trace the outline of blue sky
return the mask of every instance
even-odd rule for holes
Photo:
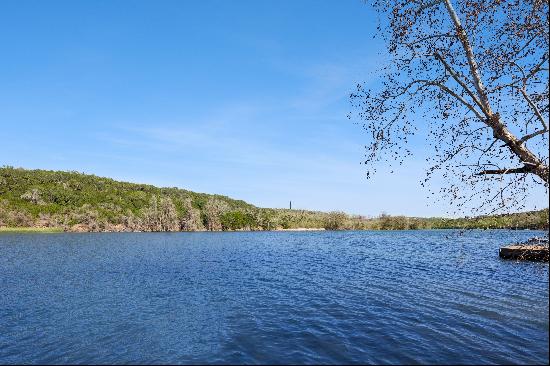
[[[290,199],[296,208],[343,211],[371,215],[386,213],[424,216],[443,215],[447,209],[444,203],[427,199],[429,192],[418,184],[424,175],[424,146],[417,142],[415,159],[395,174],[381,172],[368,181],[362,164],[366,134],[345,117],[350,110],[348,96],[356,83],[376,79],[375,69],[384,63],[383,44],[373,38],[377,20],[373,10],[361,0],[291,1],[274,0],[244,1],[4,1],[0,2],[0,124],[2,130],[0,164],[32,168],[74,170],[127,181],[179,187],[201,192],[225,194],[264,207],[287,207]]]

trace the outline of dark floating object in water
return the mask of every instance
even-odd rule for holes
[[[527,242],[519,243],[500,248],[499,252],[499,256],[504,259],[528,260],[533,261],[540,261],[549,262],[549,242],[548,238],[540,238],[536,237],[528,240]]]

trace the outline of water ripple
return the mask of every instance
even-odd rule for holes
[[[503,243],[523,240],[540,232],[518,231],[401,231],[397,232],[171,233],[0,235],[0,363],[117,363],[278,363],[389,363],[393,364],[428,363],[548,363],[548,264],[518,263],[497,259],[498,246]]]

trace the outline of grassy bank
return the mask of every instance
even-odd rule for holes
[[[39,227],[0,227],[0,233],[57,233],[65,231],[61,228],[55,228],[47,227],[49,228]]]

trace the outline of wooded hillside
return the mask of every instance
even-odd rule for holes
[[[54,227],[69,231],[139,231],[266,230],[304,228],[324,228],[330,230],[353,229],[358,230],[371,229],[376,230],[466,228],[548,228],[548,209],[518,214],[455,219],[433,218],[422,218],[382,215],[372,218],[336,212],[325,213],[316,211],[260,208],[240,200],[218,195],[198,193],[178,188],[159,188],[151,185],[130,183],[74,172],[31,170],[3,166],[0,170],[0,227]]]

